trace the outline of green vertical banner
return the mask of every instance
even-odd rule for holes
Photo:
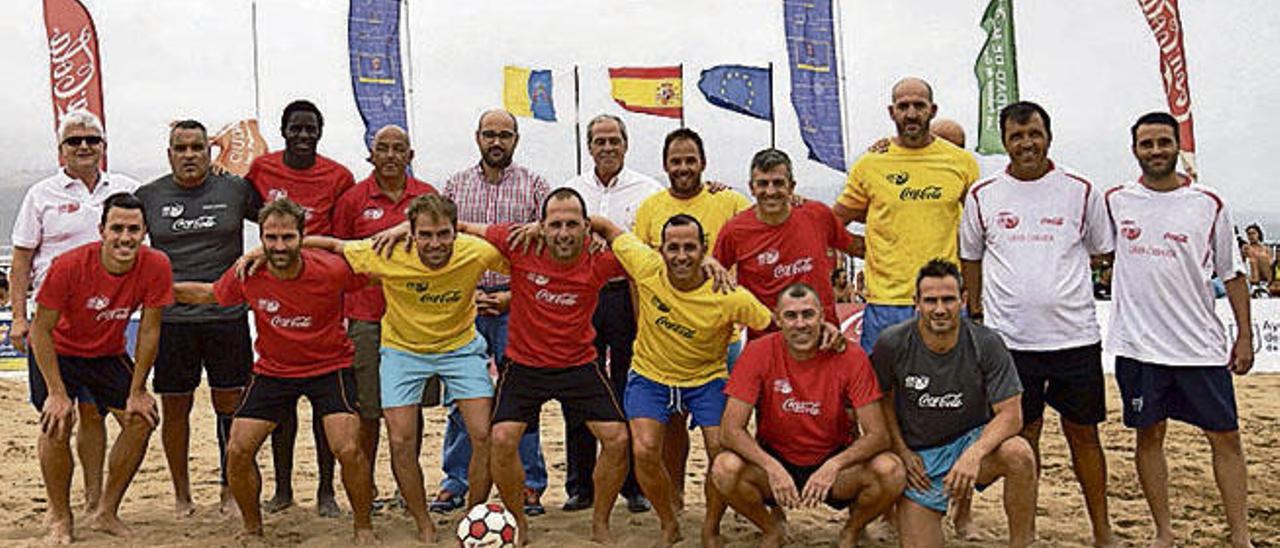
[[[1004,153],[999,124],[999,113],[1006,106],[1019,100],[1012,0],[990,0],[981,21],[981,27],[987,32],[987,39],[976,60],[974,70],[977,77],[980,97],[978,142],[976,152],[986,155]]]

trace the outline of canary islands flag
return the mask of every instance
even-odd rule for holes
[[[527,68],[506,65],[504,69],[504,108],[514,115],[552,122],[556,120],[553,99],[552,75],[550,70],[531,70]]]
[[[754,67],[739,65],[719,65],[703,71],[698,84],[699,89],[711,104],[746,115],[765,120],[772,120],[771,83],[771,72],[769,68]]]
[[[612,97],[622,108],[631,111],[673,118],[682,118],[682,70],[680,66],[638,68],[626,67],[609,69]]]

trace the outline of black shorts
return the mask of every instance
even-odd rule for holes
[[[1117,355],[1115,375],[1121,394],[1124,424],[1131,428],[1146,428],[1170,418],[1194,425],[1208,431],[1225,432],[1238,430],[1238,417],[1232,375],[1225,366],[1167,366],[1140,361]]]
[[[523,422],[531,428],[537,426],[542,405],[553,399],[560,401],[565,416],[576,416],[588,421],[625,422],[625,416],[609,382],[594,362],[563,368],[529,367],[504,358],[496,389],[492,423],[507,422]]]
[[[1103,422],[1106,417],[1104,380],[1101,359],[1101,343],[1094,343],[1086,346],[1050,351],[1011,351],[1023,389],[1021,400],[1024,425],[1040,420],[1043,416],[1046,403],[1059,412],[1065,420],[1080,425],[1093,425]]]
[[[318,376],[301,378],[286,378],[255,374],[251,378],[240,406],[234,417],[259,419],[279,423],[296,414],[296,408],[299,397],[306,396],[312,407],[313,417],[322,417],[335,413],[358,414],[354,377],[352,369],[348,367]]]
[[[821,467],[822,463],[815,465],[798,465],[789,462],[769,446],[761,444],[762,449],[781,463],[792,479],[798,492],[802,492],[809,478]],[[836,510],[842,510],[848,507],[854,501],[850,499],[837,499],[830,492],[823,503]],[[764,501],[766,505],[773,506],[778,505],[772,497],[766,497]],[[824,463],[844,449],[840,449],[830,455],[822,461]]]
[[[213,389],[241,389],[247,384],[253,361],[253,352],[247,317],[233,320],[192,323],[162,323],[158,353],[154,366],[153,388],[156,394],[190,394],[200,385],[202,369],[207,372],[209,386]]]
[[[124,410],[131,386],[134,364],[129,355],[124,354],[117,356],[110,356],[91,358],[57,355],[60,374],[67,394],[78,401],[77,395],[89,394],[91,400],[81,403],[96,403],[100,413],[110,410]],[[48,391],[32,392],[32,402],[37,410],[42,410]]]

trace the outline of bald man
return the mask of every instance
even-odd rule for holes
[[[930,126],[930,131],[934,136],[945,140],[960,148],[965,148],[966,136],[963,127],[957,122],[953,120],[944,118],[940,118],[933,121]]]

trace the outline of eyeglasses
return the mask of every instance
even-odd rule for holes
[[[513,139],[516,134],[510,131],[487,131],[489,130],[480,132],[480,135],[483,139],[490,140],[496,139],[506,141]]]
[[[91,146],[95,146],[101,144],[104,139],[100,136],[91,135],[87,136],[74,136],[66,138],[62,142],[63,145],[74,147],[78,147],[84,144],[88,144]]]

